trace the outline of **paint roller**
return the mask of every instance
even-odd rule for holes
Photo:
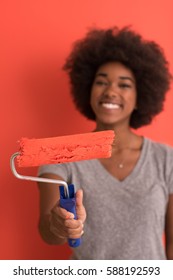
[[[75,188],[73,184],[68,185],[66,181],[47,178],[22,175],[18,173],[15,166],[16,161],[18,167],[26,167],[39,166],[47,164],[56,164],[63,163],[100,158],[107,158],[111,156],[112,149],[112,145],[114,138],[114,130],[105,130],[107,131],[92,132],[88,133],[56,137],[37,139],[20,138],[19,143],[19,152],[14,153],[11,157],[10,162],[11,169],[14,176],[19,179],[39,182],[50,183],[58,184],[60,193],[60,207],[61,207],[74,214],[74,218],[77,219],[76,211]],[[68,239],[68,243],[70,247],[78,247],[81,243],[81,238],[76,239]]]

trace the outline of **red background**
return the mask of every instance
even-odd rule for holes
[[[111,0],[104,1],[100,0],[89,0],[85,1],[77,0],[65,0],[61,1],[53,0],[1,0],[0,15],[1,36],[0,51],[0,87],[1,91],[0,114],[1,135],[0,140],[0,186],[1,190],[0,201],[0,259],[65,259],[69,257],[70,249],[66,246],[50,246],[44,243],[39,236],[37,227],[39,198],[36,184],[16,179],[11,173],[9,164],[10,156],[18,150],[18,139],[24,136],[31,138],[48,137],[69,134],[87,132],[94,128],[94,124],[83,117],[76,111],[70,97],[69,92],[68,78],[61,68],[71,48],[73,42],[84,35],[90,26],[105,27],[130,25],[137,31],[143,34],[144,38],[156,40],[164,49],[172,71],[173,65],[173,38],[172,34],[173,18],[172,14],[173,4],[172,0],[129,0],[123,0],[119,1]],[[164,112],[155,119],[152,125],[143,128],[138,131],[153,139],[173,145],[172,121],[173,113],[173,98],[171,89],[166,100]],[[22,174],[31,175],[36,174],[36,168],[20,170]]]

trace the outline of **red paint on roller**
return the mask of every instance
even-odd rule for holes
[[[17,160],[19,167],[25,167],[38,166],[48,164],[60,163],[78,161],[91,159],[102,158],[107,158],[111,156],[112,146],[111,146],[114,139],[114,131],[110,130],[105,131],[87,133],[65,136],[49,138],[37,139],[31,139],[23,138],[19,141],[20,147],[20,154],[17,158]]]

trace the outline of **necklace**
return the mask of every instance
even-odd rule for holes
[[[124,164],[123,163],[119,163],[118,166],[121,170],[124,166]]]
[[[129,156],[129,154],[131,150],[132,149],[127,148],[124,150],[127,150],[126,155],[125,157],[121,158],[121,160],[116,162],[116,165],[118,169],[123,169],[125,167],[125,163],[127,160],[127,152]]]
[[[115,150],[115,154],[114,154],[116,162],[115,161],[116,165],[117,168],[123,170],[121,169],[125,168],[126,165],[126,168],[129,163],[129,159],[128,161],[129,155],[131,159],[132,154],[131,153],[140,149],[133,146],[135,145],[130,145],[133,143],[129,140],[130,143],[127,144],[127,146],[121,147],[120,148]],[[112,146],[118,147],[117,143],[119,142],[115,142]],[[118,136],[115,140],[117,141],[118,140]],[[119,157],[119,161],[118,159]]]
[[[136,155],[137,150],[129,148],[124,149],[126,150],[126,152],[122,158],[118,161],[117,159],[116,164],[116,165],[118,169],[122,169],[129,164],[129,159],[128,159],[130,155],[131,160],[132,159],[134,158],[134,151]],[[133,155],[132,153],[133,151]]]

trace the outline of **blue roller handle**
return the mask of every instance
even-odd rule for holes
[[[64,186],[60,186],[59,188],[60,192],[60,207],[61,207],[74,214],[74,219],[77,219],[76,210],[76,204],[75,193],[75,189],[73,184],[69,184],[71,185],[68,185],[69,195],[69,197],[67,197],[64,190]],[[68,243],[70,247],[76,247],[80,246],[81,242],[81,238],[77,238],[79,239],[68,239]]]

